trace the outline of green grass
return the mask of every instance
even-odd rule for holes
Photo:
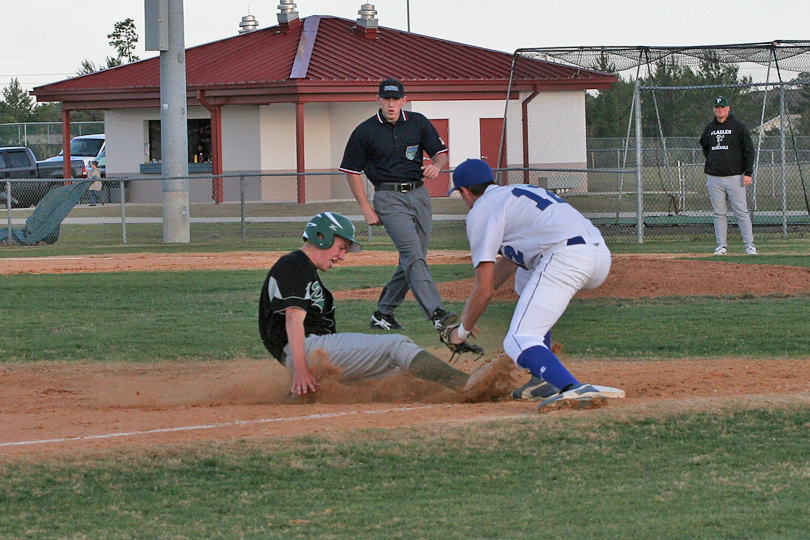
[[[623,420],[582,417],[559,421],[534,418],[465,426],[361,431],[335,438],[315,437],[256,442],[237,441],[193,448],[177,447],[134,456],[116,453],[34,463],[0,462],[0,527],[4,538],[157,539],[409,539],[574,538],[604,540],[636,538],[673,539],[803,539],[807,537],[808,463],[810,409],[792,410],[730,410],[714,413]]]
[[[0,362],[55,360],[136,361],[250,358],[267,358],[267,353],[258,337],[257,315],[259,293],[267,271],[243,271],[139,272],[86,274],[36,275],[27,274],[4,276],[0,282],[0,324],[6,330],[0,342]],[[393,271],[390,267],[334,268],[324,277],[331,290],[358,288],[370,283],[381,287]],[[338,314],[339,330],[368,331],[368,322],[374,309],[374,302],[340,302]],[[433,271],[439,281],[460,279],[471,274],[469,265],[437,265]],[[415,318],[419,316],[410,304],[409,309]],[[435,330],[429,338],[436,339]]]
[[[603,358],[695,358],[718,357],[807,357],[810,350],[810,319],[807,310],[809,294],[801,296],[789,297],[675,297],[632,301],[626,300],[575,300],[555,327],[554,338],[565,346],[564,354],[574,357]]]
[[[25,274],[4,276],[0,284],[0,325],[4,330],[0,345],[1,362],[50,360],[134,361],[263,358],[268,357],[257,335],[257,297],[267,271],[199,271],[37,275]],[[554,338],[565,345],[565,355],[576,357],[670,358],[740,356],[805,356],[810,348],[806,296],[791,297],[697,297],[639,300],[574,300],[555,328]],[[323,276],[328,287],[335,291],[385,284],[393,269],[387,267],[337,267]],[[512,314],[513,302],[495,301],[479,323],[483,331],[476,342],[490,352],[499,351]],[[407,301],[397,312],[398,319],[407,329],[407,334],[424,347],[436,347],[436,334],[414,301]],[[338,302],[338,331],[369,332],[367,324],[376,302],[353,300]],[[432,269],[438,283],[473,276],[470,265],[435,265]],[[460,313],[464,302],[449,302],[448,307]]]

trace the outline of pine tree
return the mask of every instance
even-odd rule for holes
[[[27,121],[30,117],[35,107],[34,102],[29,94],[21,86],[17,78],[12,78],[9,86],[2,90],[3,99],[2,104],[5,115],[12,117],[14,122],[18,123]]]
[[[124,21],[116,22],[114,26],[114,32],[106,36],[111,40],[109,43],[117,52],[117,60],[123,63],[124,59],[128,63],[138,61],[139,57],[133,54],[139,38],[138,37],[133,19],[127,17]]]

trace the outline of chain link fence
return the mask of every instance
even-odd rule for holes
[[[188,202],[172,207],[164,201],[164,178],[104,178],[101,194],[102,203],[91,205],[87,193],[70,211],[58,230],[58,244],[82,247],[109,245],[156,245],[165,243],[167,227],[187,228],[188,240],[191,244],[297,247],[304,227],[309,218],[322,211],[334,211],[345,215],[355,223],[359,237],[381,248],[392,247],[384,228],[367,226],[358,204],[352,197],[296,200],[299,178],[310,188],[314,183],[345,182],[343,173],[289,174],[256,174],[215,176],[208,175],[188,176]],[[498,180],[505,183],[527,183],[552,189],[593,221],[610,243],[637,242],[638,218],[635,168],[589,168],[580,169],[544,168],[507,168],[495,170]],[[683,240],[683,234],[689,234],[694,239],[713,238],[712,215],[701,164],[683,161],[670,168],[645,167],[644,214],[645,238],[660,241]],[[810,231],[807,213],[798,197],[786,197],[787,192],[796,193],[800,190],[798,168],[769,163],[760,165],[753,200],[755,232],[784,237],[784,227],[788,236]],[[433,231],[430,246],[443,249],[468,249],[465,222],[468,209],[459,197],[434,197],[433,202]],[[43,180],[7,180],[2,183],[0,229],[4,234],[8,228],[23,229],[37,210],[33,207],[9,207],[4,204],[6,191],[10,188],[13,200],[34,186],[43,193],[59,184]],[[226,196],[224,202],[215,203],[212,193],[217,180]],[[615,151],[598,154],[615,160]],[[368,193],[373,197],[373,189],[367,184]],[[181,217],[167,219],[168,214]]]
[[[199,175],[171,179],[174,186],[179,179],[188,183],[188,203],[169,207],[164,201],[164,178],[107,178],[103,180],[100,204],[91,205],[87,193],[64,219],[59,230],[59,243],[85,247],[121,244],[155,245],[164,243],[166,228],[187,228],[189,242],[195,244],[225,244],[264,247],[271,245],[294,247],[300,245],[302,231],[310,218],[317,213],[328,210],[344,214],[355,223],[359,238],[384,247],[391,243],[382,227],[367,226],[356,200],[346,197],[308,198],[306,203],[298,203],[298,182],[303,181],[308,192],[326,192],[325,186],[337,183],[348,186],[343,173],[282,174]],[[438,197],[433,200],[433,242],[445,249],[467,249],[465,222],[467,207],[458,197]],[[0,220],[0,231],[10,228],[22,229],[37,210],[33,207],[16,207],[12,205]],[[9,187],[14,200],[33,188],[47,191],[54,183],[40,180],[7,180],[3,183],[0,208]],[[214,190],[225,195],[221,203],[214,202]],[[373,199],[373,189],[367,181],[367,191]],[[177,220],[166,216],[181,216]]]

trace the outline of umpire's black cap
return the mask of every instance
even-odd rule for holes
[[[405,95],[404,88],[401,82],[393,78],[389,78],[380,83],[378,92],[378,96],[382,98],[403,98]]]

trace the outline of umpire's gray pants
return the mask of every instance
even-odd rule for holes
[[[728,210],[727,199],[730,204],[740,230],[744,245],[748,247],[754,245],[754,239],[751,218],[747,208],[746,193],[746,188],[743,184],[743,175],[727,176],[723,177],[708,175],[707,185],[714,214],[714,226],[717,246],[727,246],[727,232],[728,228],[727,215]]]
[[[423,350],[408,337],[398,334],[337,333],[324,335],[312,335],[305,338],[305,351],[308,364],[312,360],[312,355],[319,350],[323,351],[331,364],[341,369],[340,381],[349,382],[379,377],[409,370],[413,358]],[[283,349],[286,355],[285,366],[292,377],[294,368],[288,345]]]
[[[376,212],[399,253],[399,265],[390,280],[382,290],[378,303],[378,309],[384,314],[390,314],[402,303],[409,289],[423,310],[428,320],[437,307],[444,309],[440,295],[431,275],[426,260],[429,240],[432,228],[432,206],[428,190],[424,186],[407,193],[392,191],[375,191],[373,203]]]

